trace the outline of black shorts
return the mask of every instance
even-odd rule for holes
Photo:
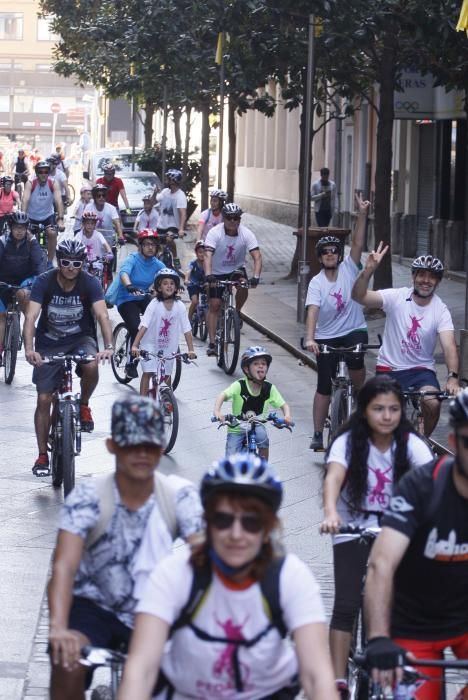
[[[210,299],[214,298],[221,299],[224,291],[224,287],[220,286],[211,286],[211,284],[208,288],[208,298]],[[220,275],[213,275],[218,280],[222,280],[231,279],[234,271],[230,271]],[[244,267],[236,268],[235,272],[242,272],[242,276],[247,280],[247,272]],[[238,274],[233,277],[238,279]]]
[[[52,215],[43,220],[35,220],[31,218],[30,220],[30,224],[37,226],[42,225],[47,228],[48,227],[54,227],[56,223],[56,221],[55,214]]]
[[[327,396],[331,395],[331,381],[336,372],[338,361],[338,357],[334,354],[325,354],[320,353],[317,357],[317,373],[318,377],[317,386],[317,392]],[[350,347],[359,343],[368,343],[368,334],[366,330],[355,330],[344,336],[338,338],[320,339],[316,339],[315,343],[329,345],[333,347]],[[355,356],[349,355],[345,358],[348,369],[357,370],[364,368],[364,353]]]
[[[52,394],[57,388],[62,375],[63,363],[55,363],[53,364],[45,364],[40,367],[34,367],[33,372],[32,380],[36,387],[38,394]],[[36,351],[44,355],[51,353],[56,354],[61,353],[76,353],[83,350],[87,354],[96,354],[98,350],[96,341],[93,337],[83,336],[73,341],[66,343],[62,341],[57,343],[53,348],[45,350],[36,348]]]

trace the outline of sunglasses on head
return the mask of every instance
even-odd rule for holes
[[[336,247],[332,247],[328,248],[323,248],[321,252],[321,255],[334,255],[339,254],[339,249]]]
[[[83,264],[83,261],[79,260],[61,259],[60,262],[61,267],[68,268],[73,267],[71,268],[77,269],[81,268]]]
[[[243,530],[249,533],[254,534],[259,533],[263,528],[263,524],[259,516],[252,514],[246,514],[238,516],[234,515],[234,514],[221,511],[216,511],[211,518],[210,523],[213,527],[219,530],[225,530],[231,528],[235,521],[239,521]]]
[[[232,221],[240,221],[240,216],[236,215],[225,215],[224,218],[225,220]]]

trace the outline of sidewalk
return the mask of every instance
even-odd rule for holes
[[[293,234],[294,228],[246,213],[242,220],[244,224],[253,230],[259,243],[263,259],[263,269],[261,283],[256,290],[251,291],[243,311],[243,317],[245,321],[270,338],[274,340],[305,363],[315,367],[314,355],[300,351],[300,338],[305,335],[305,326],[297,321],[297,279],[287,279],[296,244],[296,238]],[[457,337],[459,344],[459,329],[464,328],[465,298],[465,275],[461,273],[445,275],[438,292],[450,310],[452,315]],[[393,287],[411,286],[410,261],[400,264],[396,259],[392,261],[393,279]],[[368,316],[369,343],[378,343],[378,335],[383,333],[385,317],[374,317],[372,313]],[[447,370],[440,345],[436,351],[436,371],[442,388],[444,388],[447,376]],[[433,435],[434,439],[446,446],[447,426],[446,408],[443,408],[438,426]],[[369,351],[366,360],[367,370],[371,376],[374,372],[377,351]]]

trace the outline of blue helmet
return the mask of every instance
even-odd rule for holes
[[[174,270],[170,268],[163,268],[158,270],[154,278],[154,286],[157,291],[160,280],[168,278],[171,279],[175,282],[177,291],[180,286],[180,277],[178,273]]]
[[[216,493],[230,493],[257,497],[265,502],[277,513],[282,500],[283,490],[282,484],[274,472],[271,466],[264,458],[248,453],[240,453],[222,459],[214,463],[212,469],[205,474],[201,483],[200,492],[202,503],[204,507],[211,496]]]
[[[241,369],[245,372],[246,369],[254,359],[262,357],[267,361],[268,369],[272,361],[272,355],[267,351],[265,347],[261,346],[252,346],[247,348],[242,355],[240,365],[241,365]]]

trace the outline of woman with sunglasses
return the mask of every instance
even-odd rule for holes
[[[314,434],[309,448],[315,451],[323,451],[323,431],[329,408],[331,392],[331,381],[336,372],[337,356],[320,354],[320,344],[326,344],[336,347],[347,347],[368,342],[367,329],[362,307],[351,299],[351,291],[355,280],[359,273],[359,267],[364,244],[367,214],[370,205],[360,194],[355,196],[358,209],[357,219],[351,242],[350,254],[343,259],[343,245],[338,237],[328,235],[319,239],[316,245],[316,252],[321,268],[319,274],[313,277],[309,284],[306,301],[307,314],[305,346],[317,356],[317,388],[313,403]],[[351,379],[357,389],[364,383],[366,375],[363,355],[346,358]]]
[[[157,697],[178,700],[190,698],[264,700],[295,698],[299,690],[299,680],[307,697],[316,700],[337,700],[326,640],[325,616],[318,585],[308,567],[294,555],[279,552],[277,533],[280,524],[277,514],[282,498],[282,485],[265,459],[247,454],[239,454],[216,462],[201,482],[201,495],[206,521],[206,541],[191,551],[179,551],[163,560],[152,572],[138,607],[130,651],[118,696],[118,700],[146,700],[151,697],[158,673]],[[294,646],[283,636],[287,632],[294,638]],[[172,630],[171,645],[164,647]]]
[[[352,632],[361,601],[362,583],[371,546],[370,542],[363,542],[358,535],[338,535],[341,524],[369,528],[378,527],[383,511],[389,506],[394,484],[412,467],[425,464],[434,458],[426,442],[418,436],[404,413],[404,398],[398,381],[379,374],[364,384],[358,394],[356,411],[339,430],[326,455],[326,475],[324,483],[324,518],[320,527],[320,532],[333,534],[333,546],[335,598],[330,628],[330,645],[335,674],[342,700],[348,700],[346,670]]]

